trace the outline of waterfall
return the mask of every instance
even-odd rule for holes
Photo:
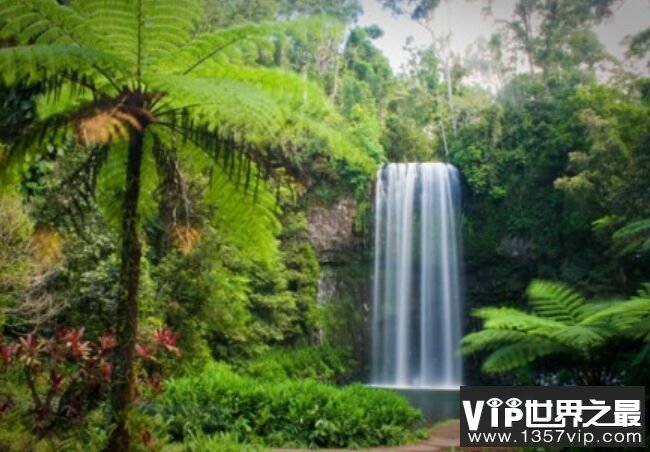
[[[461,336],[463,294],[461,281],[462,259],[460,228],[460,188],[458,172],[452,165],[441,163],[387,164],[379,170],[376,185],[375,208],[375,232],[372,319],[372,384],[384,386],[457,388],[461,385],[461,359],[458,353]]]

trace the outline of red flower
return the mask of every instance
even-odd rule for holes
[[[83,327],[79,329],[71,329],[68,333],[65,338],[67,347],[70,349],[72,356],[83,359],[87,358],[90,351],[89,341],[81,341],[85,330]]]
[[[101,366],[101,368],[100,368],[102,376],[106,379],[110,378],[110,377],[112,373],[112,365],[108,362],[104,362]]]
[[[7,365],[10,365],[17,350],[18,346],[17,344],[9,344],[0,346],[0,356],[3,362]]]
[[[163,390],[164,389],[164,385],[161,379],[157,376],[154,376],[147,378],[146,382],[156,394],[160,394]]]
[[[40,344],[37,337],[32,333],[30,333],[23,337],[19,338],[20,342],[21,350],[28,354],[34,354],[38,352],[40,347]]]
[[[168,351],[178,355],[179,351],[177,345],[179,337],[170,330],[168,329],[161,328],[155,330],[153,334],[153,338],[156,344],[164,348]]]
[[[153,357],[151,349],[146,345],[136,344],[135,347],[135,351],[138,357],[139,357],[146,360],[149,359],[153,359]]]
[[[100,338],[100,349],[102,353],[106,352],[110,350],[115,347],[116,343],[115,337],[110,333],[109,332],[105,332]]]

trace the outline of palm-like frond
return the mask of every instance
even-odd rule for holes
[[[257,144],[267,143],[272,140],[276,141],[282,127],[286,122],[286,111],[261,89],[240,82],[220,79],[187,77],[172,75],[162,75],[151,79],[150,85],[152,89],[167,93],[167,101],[161,108],[185,113],[187,119],[193,124],[202,124],[214,131],[218,130],[224,134],[228,133],[235,134]],[[164,115],[161,120],[165,120]]]
[[[0,0],[0,38],[13,40],[19,45],[27,45],[31,44],[44,45],[83,46],[84,43],[92,43],[96,45],[102,39],[90,25],[85,18],[72,9],[61,6],[56,0]]]
[[[275,46],[275,42],[284,32],[283,24],[275,22],[267,22],[256,24],[244,24],[197,35],[174,51],[163,57],[157,62],[158,66],[165,68],[171,73],[182,75],[192,74],[211,62],[215,62],[219,64],[235,64],[239,66],[256,63],[260,53],[273,53]]]
[[[580,310],[584,306],[585,302],[584,298],[578,293],[565,285],[560,283],[547,281],[533,281],[530,285],[527,292],[530,304],[538,315],[550,319],[569,325],[579,322],[580,318]]]
[[[586,325],[601,325],[606,324],[612,329],[620,334],[629,334],[637,337],[644,335],[644,329],[639,321],[644,319],[645,323],[650,317],[650,297],[639,297],[626,301],[616,302],[610,303],[608,307],[594,313],[584,319],[582,323]],[[646,322],[645,334],[648,334]]]
[[[485,329],[480,331],[471,333],[463,337],[461,345],[462,345],[462,353],[465,355],[472,354],[481,351],[485,351],[494,349],[502,345],[518,341],[527,339],[526,333],[520,331],[510,330],[503,330]]]
[[[57,81],[61,83],[72,80],[89,85],[94,85],[96,79],[104,77],[108,79],[113,75],[117,79],[119,75],[125,68],[122,61],[107,53],[91,48],[61,45],[30,45],[24,46],[9,47],[0,49],[0,77],[5,84],[12,85],[19,80],[26,80],[32,83],[44,81]]]
[[[522,367],[535,361],[540,358],[554,354],[567,351],[560,345],[551,341],[534,340],[506,345],[489,355],[483,363],[482,368],[486,373],[501,373]]]
[[[188,42],[200,15],[200,4],[194,0],[78,0],[71,3],[72,8],[87,20],[88,26],[105,38],[100,43],[92,44],[115,54],[129,63],[131,73],[138,83],[160,59],[177,50]]]
[[[637,252],[641,251],[643,252],[650,251],[650,218],[640,220],[631,222],[619,229],[614,233],[613,238],[616,242],[626,244],[623,253]]]
[[[638,296],[628,301],[612,301],[589,303],[577,292],[560,283],[535,281],[528,288],[529,301],[534,313],[527,313],[516,309],[503,307],[488,307],[475,310],[473,315],[484,320],[484,328],[480,331],[468,334],[462,340],[461,349],[464,354],[490,351],[482,368],[487,372],[503,372],[526,365],[540,358],[553,354],[565,354],[577,360],[587,359],[594,350],[616,339],[650,341],[650,298],[645,289],[640,291]]]
[[[174,136],[171,130],[161,127],[153,127],[154,134],[168,147],[175,150],[175,155],[181,168],[189,178],[201,184],[203,189],[203,202],[208,206],[216,208],[212,217],[208,219],[221,235],[245,253],[251,256],[257,255],[260,259],[269,259],[277,250],[277,235],[280,229],[280,224],[277,215],[277,205],[275,197],[266,187],[261,170],[249,159],[236,164],[237,170],[231,170],[231,163],[235,162],[237,149],[230,149],[230,156],[223,159],[217,159],[191,140],[183,139],[181,135]],[[223,142],[223,146],[233,146],[235,143]]]

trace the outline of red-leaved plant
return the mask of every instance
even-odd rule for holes
[[[84,339],[84,328],[61,328],[50,337],[40,337],[34,334],[28,334],[13,342],[0,343],[0,372],[14,371],[22,372],[31,398],[31,411],[34,417],[34,425],[38,433],[42,434],[64,422],[80,422],[88,412],[106,397],[113,367],[112,357],[116,342],[114,337],[109,331],[94,341]],[[135,345],[136,355],[141,361],[138,383],[146,385],[154,395],[164,390],[161,374],[164,370],[162,360],[165,355],[179,355],[178,336],[168,329],[156,329],[147,340]],[[0,399],[0,416],[17,405],[10,394]]]

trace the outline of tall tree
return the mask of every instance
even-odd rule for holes
[[[195,33],[201,10],[197,0],[72,0],[65,7],[54,0],[0,0],[0,38],[15,45],[0,49],[0,76],[5,84],[38,84],[46,91],[39,122],[24,130],[22,139],[0,158],[3,170],[19,169],[24,159],[40,152],[43,139],[58,141],[71,132],[89,155],[85,165],[99,171],[106,160],[98,154],[123,155],[121,173],[124,178],[120,203],[121,223],[121,271],[115,328],[118,342],[115,358],[111,398],[115,426],[107,449],[115,451],[130,450],[127,421],[134,395],[134,349],[138,328],[138,302],[142,248],[139,227],[143,205],[148,202],[150,193],[141,191],[146,178],[156,173],[156,161],[177,159],[188,150],[207,154],[246,190],[252,190],[259,180],[281,167],[298,176],[300,170],[299,149],[315,141],[323,151],[332,150],[339,157],[368,168],[374,166],[340,130],[344,130],[319,89],[298,76],[254,64],[263,53],[271,51],[277,39],[291,24],[244,25],[207,33]],[[326,26],[323,20],[315,20],[306,27]]]

